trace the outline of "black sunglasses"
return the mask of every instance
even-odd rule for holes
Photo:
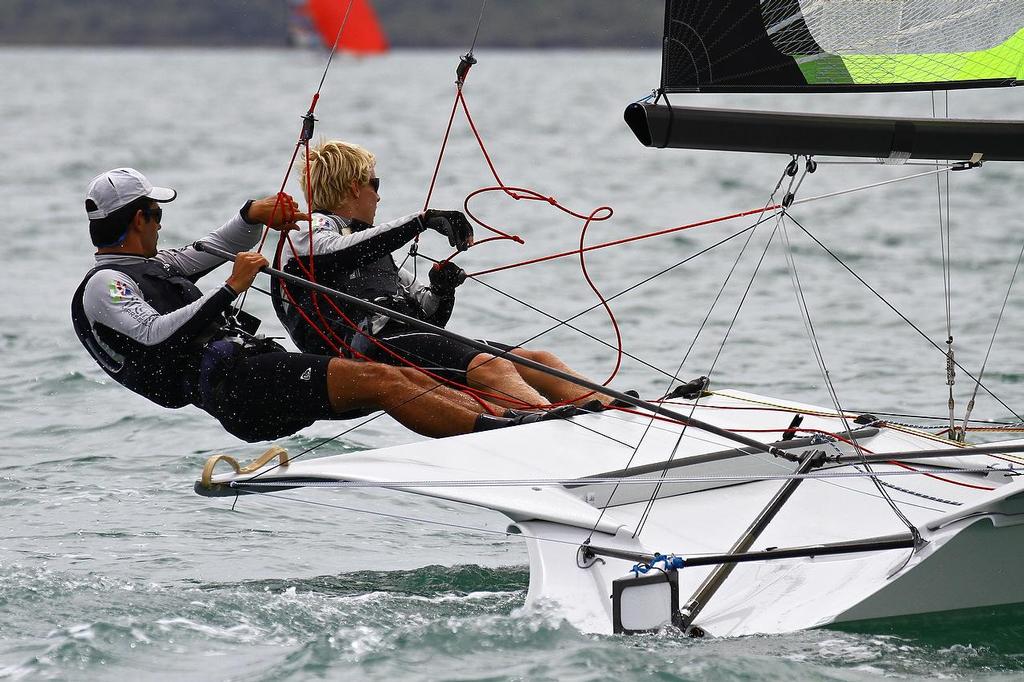
[[[369,180],[368,184],[372,187],[375,192],[379,192],[380,182],[380,177],[374,177]]]
[[[143,215],[148,219],[152,219],[159,224],[162,218],[163,210],[161,207],[142,208]]]

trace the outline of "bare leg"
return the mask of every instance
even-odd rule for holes
[[[480,352],[470,362],[466,373],[468,385],[494,394],[488,398],[497,404],[513,407],[523,407],[522,403],[540,406],[547,405],[548,401],[533,387],[523,377],[515,364],[508,360]],[[495,396],[507,396],[510,400],[504,400]]]
[[[332,407],[339,413],[360,408],[383,409],[409,429],[426,436],[441,437],[472,432],[478,415],[486,411],[477,401],[464,393],[438,384],[416,370],[369,362],[361,362],[333,357],[328,368],[328,388]]]
[[[581,405],[596,399],[606,406],[615,399],[601,393],[593,393],[588,389],[525,366],[516,364],[515,367],[523,380],[553,402],[571,401]],[[554,354],[546,351],[536,351],[519,348],[515,348],[512,353],[574,376],[586,378],[573,370]]]

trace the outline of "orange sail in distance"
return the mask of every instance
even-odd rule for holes
[[[390,47],[369,0],[352,0],[351,10],[338,44],[338,49],[352,53],[369,54],[386,52]],[[348,3],[344,0],[307,0],[301,10],[311,21],[325,46],[329,49],[333,46],[348,9]]]

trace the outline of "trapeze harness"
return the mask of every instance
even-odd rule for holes
[[[434,295],[439,303],[433,313],[427,313],[422,303],[413,297],[402,281],[401,270],[390,253],[412,239],[425,228],[417,217],[380,235],[338,251],[312,255],[312,269],[318,281],[326,282],[353,296],[376,303],[387,308],[443,327],[452,315],[455,299],[454,292]],[[344,321],[330,305],[315,300],[316,293],[304,288],[290,287],[289,293],[295,301],[295,307],[282,295],[280,281],[275,278],[271,285],[273,303],[278,316],[299,348],[308,353],[334,354],[324,341],[300,315],[298,308],[308,311],[317,311],[336,334],[356,352],[365,354],[370,351],[372,342],[366,336],[383,338],[409,329],[406,325],[379,313],[368,314],[357,306],[338,301],[337,306],[356,327]],[[357,232],[373,227],[367,223],[318,211],[329,226],[339,233],[345,231]],[[308,262],[308,257],[297,256],[288,260],[282,270],[292,275],[306,277],[297,258]]]
[[[101,323],[90,324],[85,312],[83,301],[86,284],[100,270],[113,270],[125,274],[137,284],[144,300],[163,316],[202,298],[202,293],[193,282],[207,272],[200,272],[187,279],[171,266],[152,259],[144,259],[137,263],[102,263],[88,272],[75,292],[72,302],[72,319],[78,338],[90,354],[109,376],[127,388],[164,407],[177,408],[192,404],[213,413],[219,378],[229,362],[244,356],[284,349],[272,342],[251,338],[259,319],[244,313],[241,323],[225,314],[236,294],[225,286],[215,292],[210,301],[168,339],[158,344],[147,346]]]

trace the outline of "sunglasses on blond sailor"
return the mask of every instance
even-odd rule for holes
[[[372,187],[374,191],[379,193],[380,181],[380,177],[371,177],[367,184]]]

